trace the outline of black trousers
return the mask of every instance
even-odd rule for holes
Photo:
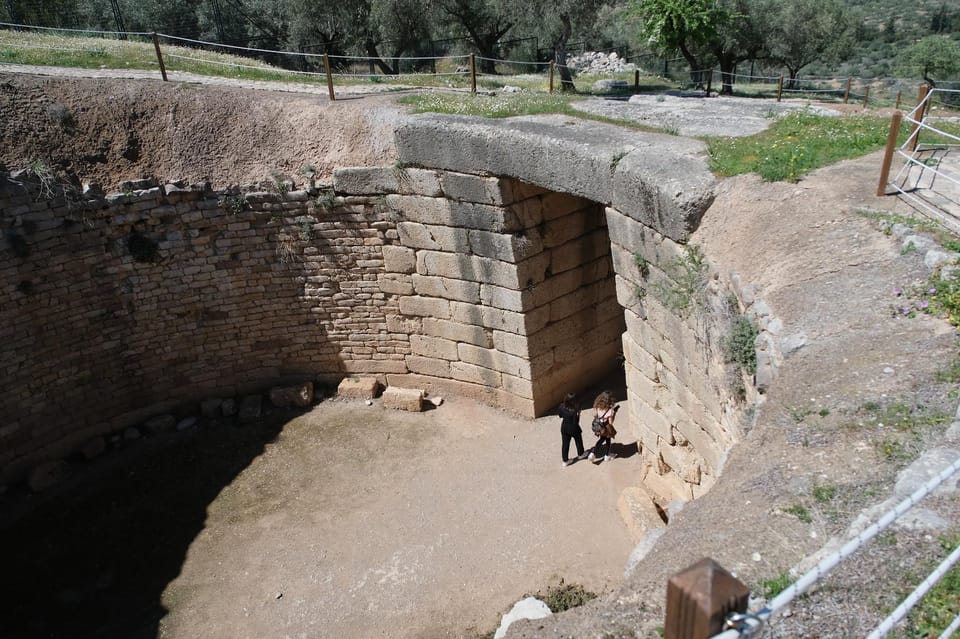
[[[600,458],[601,454],[601,448],[605,443],[606,447],[606,451],[604,455],[610,453],[611,445],[611,438],[607,437],[599,437],[593,449],[594,455]]]
[[[564,462],[568,461],[569,447],[571,439],[575,442],[578,456],[583,456],[584,448],[581,433],[569,434],[561,432],[562,438],[562,459]]]

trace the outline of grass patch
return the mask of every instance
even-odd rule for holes
[[[808,523],[812,522],[812,516],[808,509],[802,504],[798,503],[790,506],[784,509],[785,513],[796,516],[801,522]]]
[[[955,565],[918,603],[908,616],[906,627],[892,636],[908,639],[931,637],[937,636],[950,625],[960,608],[960,566]],[[960,545],[960,533],[947,537],[941,538],[940,543],[947,555]]]
[[[777,576],[770,579],[760,581],[756,591],[763,597],[767,599],[776,596],[792,584],[794,580],[790,576],[788,572],[784,571]]]
[[[746,173],[757,173],[766,181],[797,181],[805,174],[815,169],[841,160],[859,157],[884,147],[889,131],[889,118],[863,115],[841,116],[817,115],[806,110],[787,114],[775,120],[767,130],[752,136],[740,138],[714,138],[709,141],[710,169],[720,176],[731,176]],[[907,131],[904,126],[900,135],[905,138]]]
[[[582,605],[597,597],[597,593],[586,590],[581,584],[566,583],[562,578],[558,583],[548,586],[544,592],[538,592],[533,596],[545,603],[553,613],[559,613]]]

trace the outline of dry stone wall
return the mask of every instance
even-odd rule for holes
[[[20,476],[37,460],[58,458],[77,450],[83,443],[179,405],[212,396],[229,397],[288,379],[332,380],[351,373],[380,374],[403,372],[410,347],[409,334],[390,330],[387,321],[399,312],[398,299],[378,286],[384,267],[384,247],[399,243],[396,225],[378,197],[336,201],[279,186],[275,192],[213,193],[205,186],[129,184],[125,194],[48,198],[37,176],[21,173],[0,178],[0,218],[4,234],[0,252],[0,285],[3,289],[0,331],[4,392],[0,398],[0,467],[3,479]]]

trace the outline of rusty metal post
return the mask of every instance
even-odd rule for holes
[[[469,56],[469,62],[471,85],[471,93],[476,95],[476,73],[475,58],[475,54],[471,53]]]
[[[848,77],[846,84],[845,92],[843,101],[844,105],[848,103],[850,93],[852,78]]]
[[[869,96],[870,88],[868,84],[866,87],[865,85],[865,90],[863,102],[863,108],[867,108]]]
[[[890,130],[887,143],[884,154],[878,186],[876,194],[878,197],[886,194],[886,187],[888,183],[890,169],[897,138],[901,124],[902,119],[902,115],[900,111],[895,111],[892,117]]]
[[[781,74],[778,81],[777,96],[776,100],[778,103],[781,102],[783,87],[783,83],[784,79],[782,74]]]
[[[554,91],[554,77],[555,61],[551,59],[549,67],[549,92],[551,95]]]
[[[725,619],[730,614],[735,612],[746,613],[750,589],[709,557],[672,576],[668,582],[664,639],[706,639],[722,631]]]
[[[168,81],[167,75],[161,52],[157,33],[153,31],[152,38],[158,60],[162,78],[164,82]]]
[[[323,59],[327,83],[328,93],[330,101],[335,101],[335,96],[330,63],[328,53],[323,53]]]

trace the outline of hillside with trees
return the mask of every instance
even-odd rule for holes
[[[0,21],[12,24],[119,32],[156,32],[188,39],[265,50],[363,56],[372,69],[385,75],[414,71],[430,64],[428,57],[476,52],[481,73],[496,73],[493,60],[556,61],[564,85],[573,86],[565,63],[567,55],[585,50],[614,50],[652,70],[663,66],[663,60],[676,60],[673,69],[701,70],[716,67],[723,71],[726,90],[733,72],[788,76],[925,77],[932,81],[956,79],[960,66],[960,6],[946,0],[923,0],[895,6],[891,0],[607,0],[532,0],[521,4],[508,0],[344,0],[332,4],[307,0],[5,0],[0,6]],[[301,57],[262,53],[249,53],[275,64],[293,68],[310,64]],[[922,51],[909,51],[918,41],[936,35]]]

